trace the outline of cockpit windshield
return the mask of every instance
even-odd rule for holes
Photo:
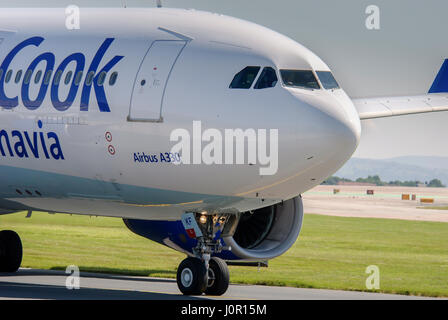
[[[310,89],[320,89],[319,84],[314,74],[311,70],[280,70],[281,76],[283,80],[285,86],[290,87],[296,87]]]
[[[265,67],[262,72],[256,84],[255,83],[254,89],[262,89],[275,87],[277,83],[278,79],[276,73],[274,69],[270,67]]]
[[[319,78],[322,85],[325,89],[339,89],[339,85],[330,71],[316,71],[316,73]]]
[[[229,88],[236,89],[249,89],[257,76],[259,72],[260,68],[259,66],[248,66],[236,74],[231,83],[229,87]]]

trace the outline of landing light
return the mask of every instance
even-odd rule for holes
[[[207,216],[206,215],[202,215],[199,220],[200,223],[205,224],[207,221]]]

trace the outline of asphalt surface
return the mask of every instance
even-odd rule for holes
[[[385,300],[424,299],[419,297],[362,292],[348,291],[261,286],[231,285],[225,295],[218,297],[205,296],[187,297],[180,294],[175,280],[168,279],[87,273],[81,273],[79,281],[80,289],[67,289],[66,284],[68,274],[63,271],[55,271],[28,269],[20,269],[17,273],[0,275],[0,300],[7,299],[41,299],[74,300],[165,300],[188,299],[258,300]]]

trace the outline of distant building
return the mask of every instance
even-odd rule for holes
[[[418,187],[423,188],[421,187],[426,187],[428,186],[424,183],[418,183],[417,186]]]

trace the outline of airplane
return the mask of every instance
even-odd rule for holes
[[[338,170],[352,155],[360,142],[361,120],[448,110],[448,61],[444,62],[428,93],[416,96],[351,99],[339,85],[328,66],[317,55],[294,40],[260,25],[224,15],[194,10],[165,8],[81,8],[80,29],[66,29],[64,8],[16,8],[0,10],[0,214],[37,211],[121,218],[132,232],[187,255],[177,269],[177,285],[184,295],[223,295],[229,286],[228,263],[268,261],[285,253],[297,241],[302,225],[304,211],[301,194],[318,185]],[[229,128],[243,133],[243,161],[219,163],[219,153],[209,162],[194,158],[212,144],[211,133],[225,133]],[[0,231],[0,272],[16,272],[20,267],[23,253],[20,236],[10,229]],[[188,152],[175,152],[173,133],[180,129],[199,139],[189,158]],[[251,138],[255,132],[258,143],[257,150],[270,151],[272,168],[260,157],[250,162]],[[261,169],[273,169],[263,175]]]

